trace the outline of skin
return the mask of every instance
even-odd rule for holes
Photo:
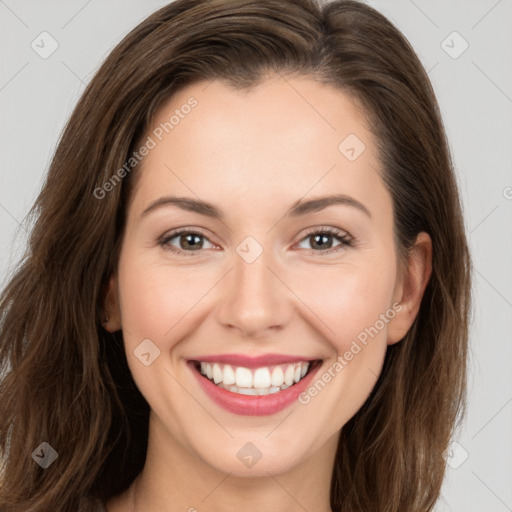
[[[404,274],[400,274],[393,236],[392,200],[380,176],[374,137],[366,127],[362,110],[343,92],[320,84],[309,77],[269,75],[253,92],[236,91],[219,81],[191,85],[174,96],[158,111],[153,127],[165,121],[193,95],[199,103],[143,160],[141,174],[130,203],[117,272],[112,278],[106,302],[110,330],[122,329],[129,366],[137,385],[151,406],[149,444],[146,465],[134,484],[124,493],[106,503],[108,512],[146,511],[294,511],[301,510],[330,511],[329,492],[335,452],[342,427],[366,401],[380,374],[387,346],[400,341],[414,322],[431,271],[432,243],[427,233],[419,233]],[[235,415],[219,407],[203,392],[185,361],[195,356],[225,353],[302,355],[323,360],[320,377],[367,327],[373,326],[380,315],[393,308],[393,303],[401,303],[401,309],[307,406],[297,402],[273,415],[260,417]],[[372,217],[350,205],[335,205],[296,218],[285,215],[294,202],[335,193],[345,193],[365,205]],[[170,194],[208,201],[224,213],[223,221],[168,205],[140,215],[154,200]],[[193,254],[178,255],[158,243],[163,234],[182,227],[204,231],[205,236],[190,250],[182,235],[166,244]],[[307,230],[319,227],[336,228],[354,239],[353,247],[344,246],[335,235],[318,248]],[[357,159],[350,162],[337,148],[348,134],[355,134],[367,146]],[[150,366],[143,366],[132,351],[148,337],[162,352]],[[235,249],[249,235],[263,247],[263,253],[249,265]],[[249,469],[235,455],[249,441],[263,453],[261,459]]]

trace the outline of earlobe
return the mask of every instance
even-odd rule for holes
[[[419,233],[413,246],[410,250],[406,269],[402,278],[402,282],[395,300],[401,304],[401,309],[393,319],[388,323],[388,337],[387,344],[391,345],[398,342],[403,339],[409,330],[418,314],[425,289],[430,279],[432,268],[432,242],[430,236],[425,232]]]
[[[117,285],[115,277],[112,275],[105,289],[104,310],[104,315],[102,320],[102,324],[106,331],[111,332],[111,333],[121,329],[121,322],[119,304],[117,293]]]

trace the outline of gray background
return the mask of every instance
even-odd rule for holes
[[[383,0],[367,2],[388,17],[408,38],[428,71],[439,101],[450,143],[464,205],[467,231],[475,267],[473,316],[471,326],[471,352],[467,417],[447,457],[450,467],[436,512],[512,512],[512,291],[512,1]],[[78,98],[106,55],[123,36],[149,14],[166,3],[162,0],[80,0],[56,1],[0,0],[0,137],[1,153],[0,176],[0,289],[24,248],[27,226],[24,219],[38,191],[62,129]],[[47,31],[58,44],[57,50],[45,60],[31,48],[32,41],[42,47],[40,33]],[[51,41],[46,38],[44,48],[49,50]]]

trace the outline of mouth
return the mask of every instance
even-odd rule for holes
[[[218,406],[231,413],[246,416],[265,416],[275,414],[299,401],[299,397],[312,383],[316,374],[320,372],[323,360],[310,358],[304,355],[278,354],[261,354],[257,356],[238,353],[227,353],[214,355],[202,355],[186,361],[202,392]]]
[[[190,360],[189,363],[196,372],[215,386],[234,394],[252,396],[264,396],[278,393],[295,386],[322,364],[321,358],[314,360],[308,360],[250,368],[242,366],[238,366],[211,361]]]

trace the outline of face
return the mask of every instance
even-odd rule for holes
[[[179,92],[161,108],[144,140],[150,149],[140,165],[138,179],[130,202],[117,272],[110,285],[116,290],[116,311],[123,333],[128,363],[137,385],[151,407],[150,431],[161,440],[166,440],[213,468],[236,475],[264,476],[287,471],[310,457],[339,435],[340,430],[364,403],[376,383],[388,345],[398,340],[403,286],[397,276],[397,255],[393,240],[393,204],[380,176],[374,137],[364,124],[363,113],[348,95],[304,77],[284,78],[271,76],[250,92],[234,91],[221,82],[198,83]],[[253,467],[240,462],[246,454],[262,456]],[[327,202],[321,198],[340,196],[340,202]],[[188,198],[180,204],[171,198]]]

